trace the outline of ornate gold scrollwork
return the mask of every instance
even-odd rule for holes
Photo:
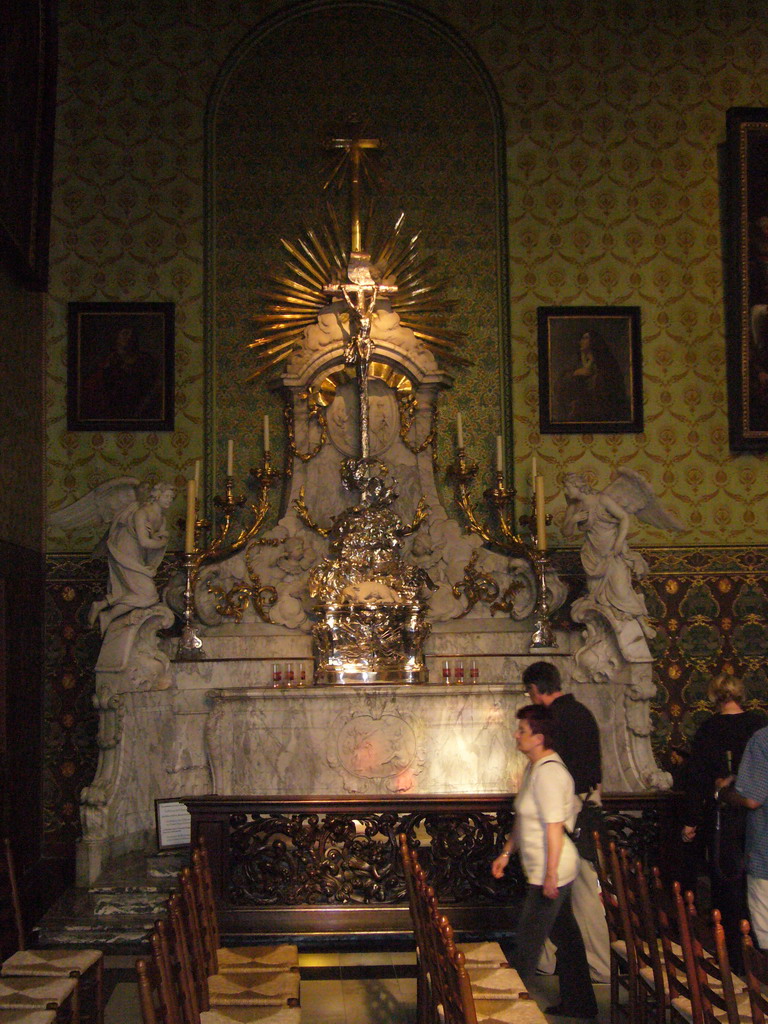
[[[472,555],[470,561],[465,565],[463,579],[452,586],[452,593],[455,599],[459,600],[463,595],[467,602],[467,607],[458,618],[464,617],[479,602],[487,603],[493,607],[492,603],[499,597],[499,586],[492,577],[477,570],[476,566],[479,552],[475,551]]]
[[[320,428],[320,436],[317,442],[309,452],[301,452],[296,448],[293,412],[291,404],[286,404],[284,411],[284,418],[288,443],[289,453],[305,463],[309,462],[319,454],[326,442],[328,437],[326,420],[322,404],[318,396],[312,389],[301,394],[300,398],[306,401],[308,406],[308,415],[309,421],[315,420]]]
[[[413,443],[408,438],[408,434],[413,424],[418,406],[418,401],[412,393],[404,392],[399,392],[397,396],[400,418],[400,424],[399,435],[403,443],[413,455],[418,455],[431,446],[433,462],[437,459],[437,452],[435,443],[439,414],[437,407],[433,405],[430,428],[426,436],[420,443]]]
[[[251,562],[251,551],[253,547],[265,545],[276,546],[281,542],[273,539],[258,541],[247,550],[245,560],[251,585],[242,582],[235,585],[228,591],[208,579],[207,588],[209,593],[219,599],[215,607],[216,613],[240,623],[246,608],[251,602],[257,615],[265,622],[271,622],[269,611],[277,599],[277,591],[272,585],[262,586],[261,581]]]
[[[300,490],[299,495],[294,501],[294,508],[297,515],[306,526],[318,534],[323,537],[328,537],[330,532],[330,528],[321,527],[314,519],[308,509],[305,498],[305,490],[303,485]]]

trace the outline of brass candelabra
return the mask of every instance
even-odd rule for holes
[[[551,624],[548,591],[546,580],[546,572],[552,568],[547,549],[539,548],[538,543],[536,504],[535,494],[530,501],[531,510],[529,514],[525,514],[520,517],[520,525],[527,529],[531,538],[528,557],[530,558],[536,578],[537,590],[537,598],[534,613],[534,627],[531,637],[530,650],[554,649],[558,647],[554,630]],[[547,526],[552,524],[552,516],[546,513],[544,520]]]
[[[470,531],[481,537],[487,544],[509,556],[526,558],[531,564],[536,582],[536,602],[534,610],[534,625],[530,647],[537,650],[557,647],[556,637],[551,624],[546,575],[551,566],[547,551],[538,546],[535,494],[531,496],[531,512],[520,517],[520,525],[528,531],[530,540],[516,532],[513,523],[512,505],[516,493],[514,488],[505,487],[502,469],[496,468],[493,486],[482,492],[491,520],[482,522],[470,490],[478,472],[478,464],[468,461],[464,447],[459,446],[456,462],[449,466],[447,475],[455,481],[456,502],[466,518]],[[495,581],[478,573],[473,564],[471,571],[473,578],[453,591],[462,590],[467,594],[483,594],[485,600],[492,600],[491,611],[500,610],[508,613],[512,610],[514,596],[520,586],[512,583],[502,595]],[[551,515],[545,515],[545,524],[550,525],[552,521]]]
[[[258,499],[254,502],[249,501],[244,494],[235,495],[235,477],[229,474],[225,477],[223,497],[217,494],[213,499],[213,507],[220,515],[217,528],[213,530],[216,521],[196,517],[194,528],[194,550],[185,554],[184,623],[177,656],[185,660],[204,657],[202,641],[196,629],[195,591],[202,568],[206,565],[229,558],[257,539],[271,505],[269,495],[271,488],[282,478],[282,474],[272,467],[270,450],[265,450],[261,465],[249,471],[258,483]],[[240,584],[228,591],[212,586],[208,589],[220,600],[215,609],[221,614],[239,620],[251,600],[261,618],[267,621],[269,601],[276,598],[273,587],[261,587],[259,578],[252,573],[250,585]],[[251,517],[250,523],[242,523],[242,510]]]

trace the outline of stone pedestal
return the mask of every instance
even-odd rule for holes
[[[248,794],[326,796],[338,794],[435,794],[508,793],[516,790],[525,762],[514,745],[515,713],[528,699],[519,683],[514,686],[487,684],[441,687],[430,686],[337,688],[301,690],[222,689],[211,693],[213,707],[207,722],[206,737],[215,794],[231,795]]]

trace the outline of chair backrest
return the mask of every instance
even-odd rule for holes
[[[683,903],[679,883],[674,881],[671,894],[664,888],[658,867],[654,867],[652,872],[654,883],[653,896],[661,939],[670,1000],[674,1005],[675,999],[689,1003],[693,1024],[703,1024],[703,1013],[699,986],[696,982],[696,974],[686,912]],[[689,980],[693,975],[694,983]]]
[[[652,974],[657,1020],[661,1023],[665,1017],[666,994],[664,967],[658,940],[659,931],[656,910],[649,891],[646,877],[642,862],[638,859],[631,862],[627,851],[622,849],[620,856],[628,906],[628,910],[633,936],[634,950],[638,970],[648,969]]]
[[[157,922],[149,938],[152,959],[140,958],[136,963],[137,978],[142,1016],[144,1024],[182,1024],[182,1020],[176,982],[167,942],[161,932],[162,922]]]
[[[162,1014],[162,1007],[159,993],[156,973],[152,961],[147,958],[139,958],[136,962],[136,969],[139,997],[143,1024],[165,1024]]]
[[[195,941],[192,925],[187,903],[180,894],[176,893],[171,896],[167,902],[167,926],[176,968],[180,973],[182,979],[188,979],[193,991],[193,1001],[199,1013],[210,1009],[208,981],[208,974],[199,941]]]
[[[768,1017],[768,953],[755,948],[751,939],[748,921],[741,921],[743,958],[750,1003],[753,1024],[765,1024]]]
[[[636,946],[634,924],[628,896],[627,880],[625,876],[625,858],[613,840],[608,843],[609,861],[609,870],[608,877],[613,889],[618,907],[618,916],[620,932],[620,937],[626,945],[627,969],[630,981],[629,990],[630,998],[634,998],[639,967]]]
[[[464,954],[456,949],[452,928],[446,916],[441,914],[435,900],[429,914],[429,925],[433,940],[431,946],[432,970],[435,981],[434,992],[438,1019],[448,1024],[478,1024],[469,977],[466,971]]]
[[[0,954],[3,960],[18,950],[24,950],[26,946],[21,904],[11,843],[6,836],[3,840],[3,856],[0,865]]]
[[[617,893],[607,851],[604,847],[599,833],[595,833],[596,857],[596,867],[608,929],[610,942],[613,943],[624,938]]]
[[[208,988],[209,964],[203,936],[203,929],[195,897],[190,868],[186,867],[179,874],[180,892],[169,900],[169,911],[172,903],[177,900],[188,946],[196,986],[197,996],[201,1011],[210,1010]]]
[[[693,893],[686,892],[684,904],[700,995],[702,1011],[705,1024],[723,1024],[723,1012],[729,1024],[739,1024],[739,1013],[736,1001],[734,981],[730,968],[724,932],[719,911],[713,909],[711,926],[696,914]]]
[[[207,845],[203,836],[199,836],[192,857],[193,871],[202,895],[205,906],[207,925],[210,931],[210,943],[215,953],[221,945],[221,939],[215,900],[213,882]],[[217,959],[210,973],[218,973]]]
[[[215,907],[210,905],[206,891],[205,870],[200,850],[196,848],[192,854],[192,863],[190,875],[191,889],[190,895],[194,900],[197,912],[206,964],[208,975],[218,974],[218,956],[219,936],[218,925],[216,920]]]

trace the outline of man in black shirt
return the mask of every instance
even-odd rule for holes
[[[554,665],[544,662],[536,662],[527,667],[523,674],[523,682],[533,703],[549,707],[555,719],[554,748],[573,777],[576,793],[582,802],[587,798],[599,801],[602,778],[599,728],[592,712],[571,694],[563,692],[559,671]],[[583,935],[592,981],[606,984],[609,980],[609,938],[595,870],[589,861],[581,859],[579,874],[573,884],[572,897],[573,911]]]

